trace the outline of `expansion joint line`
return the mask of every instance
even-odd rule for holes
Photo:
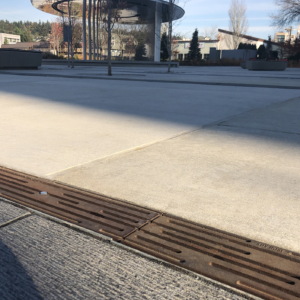
[[[25,214],[20,216],[8,221],[4,223],[0,224],[0,228],[2,228],[9,225],[14,223],[27,217],[31,215],[31,213],[27,213]]]

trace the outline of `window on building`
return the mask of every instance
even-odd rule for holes
[[[179,54],[178,57],[181,62],[183,59],[183,54]]]
[[[115,44],[115,38],[113,36],[111,39],[111,46],[114,46]]]
[[[209,59],[209,54],[204,54],[204,59],[207,60]]]
[[[283,42],[285,42],[285,35],[277,35],[277,41],[278,43]]]

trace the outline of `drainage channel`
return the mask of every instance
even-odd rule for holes
[[[187,269],[262,298],[270,300],[282,299],[300,300],[300,254],[245,238],[203,225],[198,224],[111,198],[81,189],[0,167],[0,195],[10,200],[59,218],[110,237],[123,244]]]

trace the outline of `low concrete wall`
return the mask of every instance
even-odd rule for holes
[[[256,58],[257,52],[257,50],[242,49],[232,50],[216,50],[218,49],[211,47],[213,48],[210,48],[209,60],[215,61],[217,62],[221,60],[219,59],[230,59],[243,60],[247,60],[251,58]]]
[[[258,61],[247,61],[246,64],[246,69],[250,70],[263,71],[284,71],[287,67],[287,62],[283,61],[262,61],[256,60]]]
[[[168,63],[169,62],[165,62],[143,61],[119,61],[113,60],[112,62],[112,66],[123,67],[167,67]],[[103,60],[104,61],[100,61],[78,60],[74,60],[74,66],[107,66],[107,61]],[[68,61],[64,59],[43,59],[42,61],[42,65],[67,65]],[[171,62],[171,67],[179,67],[179,62]]]
[[[42,60],[42,52],[34,51],[21,50],[11,49],[0,49],[0,69],[8,69],[29,68],[37,68],[41,66]]]
[[[221,53],[221,58],[234,59],[239,60],[239,59],[243,60],[247,60],[251,58],[256,58],[257,52],[257,50],[242,49],[239,49],[235,50],[222,50]]]
[[[242,62],[241,64],[241,68],[244,69],[246,69],[246,62]]]

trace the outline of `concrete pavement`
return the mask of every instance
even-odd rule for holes
[[[299,89],[299,83],[300,75],[298,69],[288,69],[282,72],[266,71],[250,71],[242,69],[239,67],[188,67],[172,68],[171,74],[166,74],[166,68],[160,67],[153,67],[149,68],[139,67],[113,67],[113,77],[107,77],[107,67],[76,67],[72,69],[62,66],[44,66],[38,70],[18,70],[6,71],[6,74],[23,74],[37,76],[68,76],[72,77],[96,79],[117,80],[124,80],[129,81],[134,80],[147,82],[151,81],[165,83],[171,82],[180,83],[194,83],[221,85],[249,85],[260,86],[264,85],[273,88],[292,88]]]
[[[300,234],[299,230],[300,200],[300,150],[299,125],[300,91],[296,89],[300,81],[299,69],[288,70],[284,72],[251,72],[237,68],[180,68],[167,75],[162,70],[135,68],[115,68],[113,80],[102,79],[106,68],[78,68],[71,70],[50,67],[35,71],[20,71],[20,75],[1,75],[0,98],[2,113],[0,121],[0,164],[9,167],[86,188],[131,202],[156,209],[277,246],[300,252]],[[189,84],[190,80],[222,84],[230,82],[236,86],[220,86]],[[49,72],[53,75],[75,74],[78,79],[46,77]],[[129,81],[137,76],[151,80],[141,82]],[[250,82],[256,86],[250,87],[239,86]],[[25,74],[44,75],[30,77]],[[164,82],[151,82],[152,78]],[[117,80],[125,76],[127,81]]]

